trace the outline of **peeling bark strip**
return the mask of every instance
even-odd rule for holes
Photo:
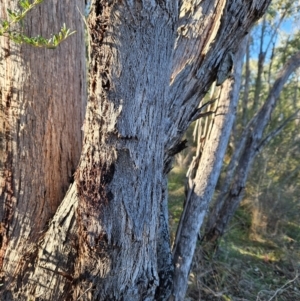
[[[187,282],[196,245],[197,237],[208,207],[213,195],[222,166],[223,161],[235,116],[236,107],[237,105],[241,79],[242,69],[242,62],[246,47],[241,47],[235,57],[235,63],[233,77],[229,79],[221,86],[220,94],[211,131],[205,143],[203,151],[201,155],[199,165],[195,163],[194,178],[189,178],[189,186],[188,196],[184,210],[180,220],[179,230],[177,233],[174,248],[174,260],[175,266],[174,281],[174,285],[172,293],[173,300],[180,301],[184,299],[187,286]]]
[[[195,0],[191,0],[182,1],[180,14],[178,32],[173,59],[170,93],[169,98],[170,107],[169,112],[170,125],[166,128],[168,140],[166,147],[168,151],[180,142],[182,135],[186,130],[191,122],[191,114],[197,109],[199,102],[207,92],[212,83],[215,79],[221,63],[224,57],[230,52],[234,53],[241,40],[249,31],[254,22],[260,18],[264,13],[271,1],[267,0],[263,1],[259,0],[252,1],[244,0],[234,0],[230,1],[216,0],[207,0],[201,1]],[[211,25],[218,29],[218,31],[211,29]]]
[[[221,18],[223,14],[226,2],[226,0],[221,0],[216,3],[216,6],[213,14],[212,15],[212,22],[210,26],[207,26],[208,30],[209,30],[204,42],[204,46],[201,52],[201,57],[204,57],[207,53],[210,48],[211,44],[214,40],[215,39],[220,27],[221,23]]]

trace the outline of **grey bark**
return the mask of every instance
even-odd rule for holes
[[[162,191],[165,186],[163,175],[163,165],[165,137],[163,131],[166,112],[167,91],[169,84],[170,60],[174,39],[174,26],[176,10],[171,1],[162,7],[157,4],[144,3],[110,4],[105,1],[94,1],[88,23],[91,37],[90,94],[84,127],[85,137],[81,159],[71,191],[77,191],[76,198],[66,197],[59,208],[71,208],[65,219],[75,220],[75,224],[66,225],[64,218],[59,226],[60,212],[58,211],[47,233],[48,240],[42,244],[43,251],[35,260],[35,270],[27,275],[28,279],[22,288],[33,298],[39,295],[42,300],[153,300],[159,280],[157,265],[157,231],[162,197]],[[66,231],[66,227],[70,233],[75,233],[75,243],[68,246],[69,238],[61,244],[60,231]],[[52,279],[52,285],[45,285],[42,279]],[[68,272],[59,268],[69,262]]]
[[[246,52],[245,67],[245,80],[243,93],[242,110],[242,126],[245,127],[248,121],[248,102],[249,98],[250,78],[251,74],[250,69],[250,39],[248,39],[247,44]]]
[[[212,83],[216,78],[218,71],[223,60],[229,52],[234,52],[240,42],[248,33],[254,22],[260,18],[268,7],[270,1],[215,1],[207,0],[205,1],[183,1],[181,8],[173,59],[172,69],[168,118],[169,123],[166,129],[168,139],[166,145],[166,163],[170,162],[168,154],[173,149],[180,144],[182,135],[186,130],[197,113],[199,103],[210,87]],[[165,169],[170,169],[170,166]]]
[[[209,216],[205,230],[205,241],[216,242],[223,234],[229,222],[237,208],[243,196],[248,174],[255,157],[265,144],[273,137],[273,132],[263,139],[263,134],[272,114],[284,85],[290,76],[300,65],[300,52],[297,53],[290,57],[279,73],[276,80],[271,89],[266,100],[261,108],[255,116],[251,120],[242,134],[242,138],[239,146],[237,149],[238,153],[234,154],[230,163],[224,186],[221,190],[221,192],[217,199],[213,209]]]
[[[173,300],[183,300],[186,290],[189,273],[199,231],[215,189],[216,184],[219,176],[232,127],[234,121],[240,86],[242,69],[242,62],[245,52],[247,43],[241,43],[244,44],[239,50],[235,57],[235,63],[233,75],[225,82],[221,88],[220,96],[213,121],[211,136],[207,138],[200,160],[196,173],[195,179],[189,179],[190,186],[189,188],[188,197],[185,202],[184,214],[182,214],[179,227],[182,230],[177,232],[176,239],[177,244],[174,245],[174,258],[175,268],[173,293],[172,291]]]

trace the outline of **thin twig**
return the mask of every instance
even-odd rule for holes
[[[281,287],[276,290],[274,294],[268,301],[270,301],[274,299],[279,292],[283,290],[283,288],[287,286],[288,284],[292,283],[298,279],[299,275],[297,273],[295,277],[294,278],[294,279],[288,281]]]
[[[287,281],[284,285],[277,289],[276,290],[272,297],[267,301],[272,301],[278,294],[279,293],[283,291],[286,286],[292,283],[298,279],[299,275],[300,274],[296,274],[296,276],[291,280]],[[262,290],[258,293],[256,301],[257,299],[257,301],[261,300],[259,296],[261,294],[259,293],[266,292],[270,292],[266,290]]]
[[[81,300],[79,299],[82,298],[88,291],[92,289],[92,286],[90,287],[83,292],[78,298],[77,300]]]

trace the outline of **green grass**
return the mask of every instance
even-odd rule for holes
[[[170,220],[171,240],[173,241],[174,237],[176,233],[177,226],[183,209],[184,193],[185,175],[186,171],[183,169],[176,167],[170,172],[169,176],[169,180],[168,184],[169,190],[169,212]]]
[[[198,281],[194,281],[189,290],[189,295],[192,300],[201,300],[262,301],[267,301],[271,300],[284,301],[300,300],[300,278],[296,278],[300,273],[300,248],[299,241],[292,241],[293,248],[289,247],[290,242],[287,243],[285,239],[286,234],[279,234],[276,236],[270,237],[262,234],[259,240],[250,239],[250,229],[246,229],[245,223],[238,223],[235,218],[231,224],[232,227],[221,240],[218,251],[213,258],[209,258],[202,256],[200,248],[198,248],[195,260],[193,272],[199,277],[193,277]],[[297,237],[300,232],[297,227],[293,227],[293,237]],[[238,213],[239,217],[243,214],[240,210],[245,210],[245,208],[240,208]],[[204,271],[210,271],[204,276],[200,276]]]
[[[191,301],[271,301],[292,301],[300,300],[300,278],[296,278],[300,271],[300,221],[280,221],[276,235],[269,235],[265,233],[252,233],[252,213],[250,204],[240,206],[230,224],[229,229],[220,242],[218,250],[214,256],[203,256],[199,246],[196,252],[190,278],[188,296]],[[185,170],[175,167],[169,175],[169,203],[171,236],[173,239],[179,221],[184,198]]]

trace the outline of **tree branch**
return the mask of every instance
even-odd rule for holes
[[[213,1],[209,0],[199,1],[188,1],[186,0],[182,2],[178,25],[177,36],[173,57],[171,81],[169,101],[169,117],[170,123],[174,125],[167,129],[168,142],[167,149],[178,143],[181,135],[188,127],[192,119],[191,115],[197,108],[201,100],[211,85],[216,79],[218,69],[225,56],[232,50],[237,48],[237,45],[248,32],[253,23],[262,16],[269,4],[271,0],[259,1],[241,1],[237,0],[229,1]]]
[[[294,119],[298,114],[300,110],[299,108],[296,112],[289,117],[279,126],[274,130],[269,133],[261,142],[257,148],[257,152],[261,152],[261,151],[270,141],[271,140],[281,132],[284,128],[290,121],[294,120]]]

